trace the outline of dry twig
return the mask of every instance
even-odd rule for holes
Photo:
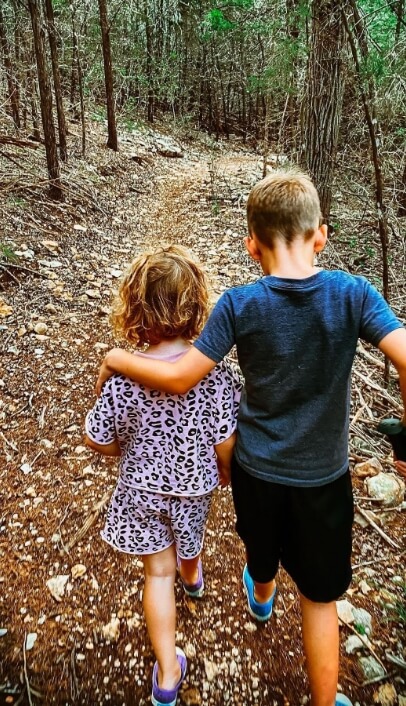
[[[368,524],[372,526],[384,540],[391,546],[396,549],[400,549],[399,545],[395,542],[371,519],[366,511],[357,505],[356,509],[364,518],[368,523]]]
[[[102,498],[93,508],[90,514],[87,518],[83,525],[73,537],[69,541],[67,544],[64,544],[64,550],[67,554],[73,546],[82,538],[94,523],[100,513],[106,505],[111,495],[111,491],[109,491],[104,494]]]
[[[339,622],[348,627],[353,634],[355,634],[368,649],[385,671],[386,676],[386,669],[383,663],[377,654],[368,640],[354,628],[351,624],[339,617]]]

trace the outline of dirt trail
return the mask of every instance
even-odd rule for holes
[[[136,168],[125,154],[105,157],[103,167],[107,182],[103,211],[72,208],[62,229],[34,235],[29,229],[13,236],[17,246],[31,248],[43,263],[40,277],[27,277],[20,288],[10,279],[3,290],[13,312],[6,325],[2,376],[4,469],[0,471],[2,516],[0,531],[0,626],[8,631],[0,640],[0,703],[7,693],[11,703],[145,706],[149,701],[153,657],[142,618],[142,572],[140,562],[114,552],[99,537],[104,511],[92,513],[96,505],[115,486],[115,463],[95,456],[82,445],[83,418],[94,399],[92,392],[101,352],[113,344],[106,315],[111,289],[117,283],[117,275],[136,251],[174,241],[193,248],[213,277],[215,297],[229,285],[252,279],[258,271],[244,253],[240,240],[245,233],[244,195],[261,173],[256,157],[243,152],[223,155],[191,150],[184,160],[162,160]],[[188,600],[177,585],[178,641],[189,657],[189,672],[178,706],[298,706],[306,701],[307,688],[303,663],[297,597],[289,578],[281,571],[274,614],[269,624],[257,625],[248,616],[241,586],[243,549],[235,533],[231,493],[228,489],[216,493],[204,551],[206,594],[201,601]],[[341,686],[362,706],[371,706],[373,687],[359,688],[362,678],[353,658],[343,655]],[[46,586],[49,579],[63,576],[64,593],[56,600]],[[76,542],[72,541],[89,518],[96,520]],[[30,651],[24,647],[27,634],[37,635]]]

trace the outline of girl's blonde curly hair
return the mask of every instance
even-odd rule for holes
[[[207,318],[209,307],[209,295],[206,277],[202,269],[192,258],[188,251],[179,246],[171,245],[154,252],[142,254],[134,260],[125,274],[114,302],[111,317],[111,322],[116,334],[137,347],[142,347],[148,344],[154,345],[165,339],[181,337],[187,340],[194,339],[201,331]]]

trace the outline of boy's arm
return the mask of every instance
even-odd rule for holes
[[[398,473],[406,479],[406,462],[402,461],[395,460],[395,466]]]
[[[113,442],[106,444],[99,444],[94,441],[85,434],[84,443],[93,450],[103,455],[108,456],[112,456],[116,457],[121,456],[121,449],[119,443],[116,438]]]
[[[173,363],[134,355],[120,348],[114,348],[107,353],[101,366],[96,386],[96,394],[100,395],[103,384],[112,375],[117,372],[150,388],[174,394],[184,394],[193,387],[215,367],[216,361],[209,358],[194,347],[181,358]]]
[[[228,439],[214,447],[217,458],[217,463],[219,474],[219,482],[222,487],[229,485],[231,474],[231,462],[236,439],[236,432],[234,432]]]
[[[404,411],[402,419],[402,423],[406,428],[406,329],[402,328],[398,328],[387,335],[382,339],[378,345],[379,349],[388,357],[395,367],[399,375],[399,384],[403,403]]]

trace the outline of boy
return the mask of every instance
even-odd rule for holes
[[[279,172],[266,177],[251,190],[247,206],[249,236],[244,240],[250,256],[260,263],[264,276],[254,283],[230,289],[221,296],[194,348],[177,363],[149,363],[117,348],[107,354],[100,373],[97,390],[115,370],[144,384],[170,392],[186,392],[236,345],[239,361],[245,380],[238,420],[237,437],[232,473],[232,487],[237,519],[236,528],[245,545],[248,559],[242,577],[250,614],[259,620],[269,620],[276,588],[275,575],[280,561],[299,588],[302,617],[302,633],[313,706],[350,705],[348,698],[337,693],[339,640],[336,600],[347,589],[351,579],[351,537],[353,514],[351,482],[348,467],[348,441],[350,376],[358,337],[376,345],[388,356],[398,370],[403,403],[406,407],[406,331],[383,299],[367,280],[339,271],[326,271],[315,267],[314,258],[326,246],[327,228],[322,224],[318,193],[307,175],[297,172]]]

